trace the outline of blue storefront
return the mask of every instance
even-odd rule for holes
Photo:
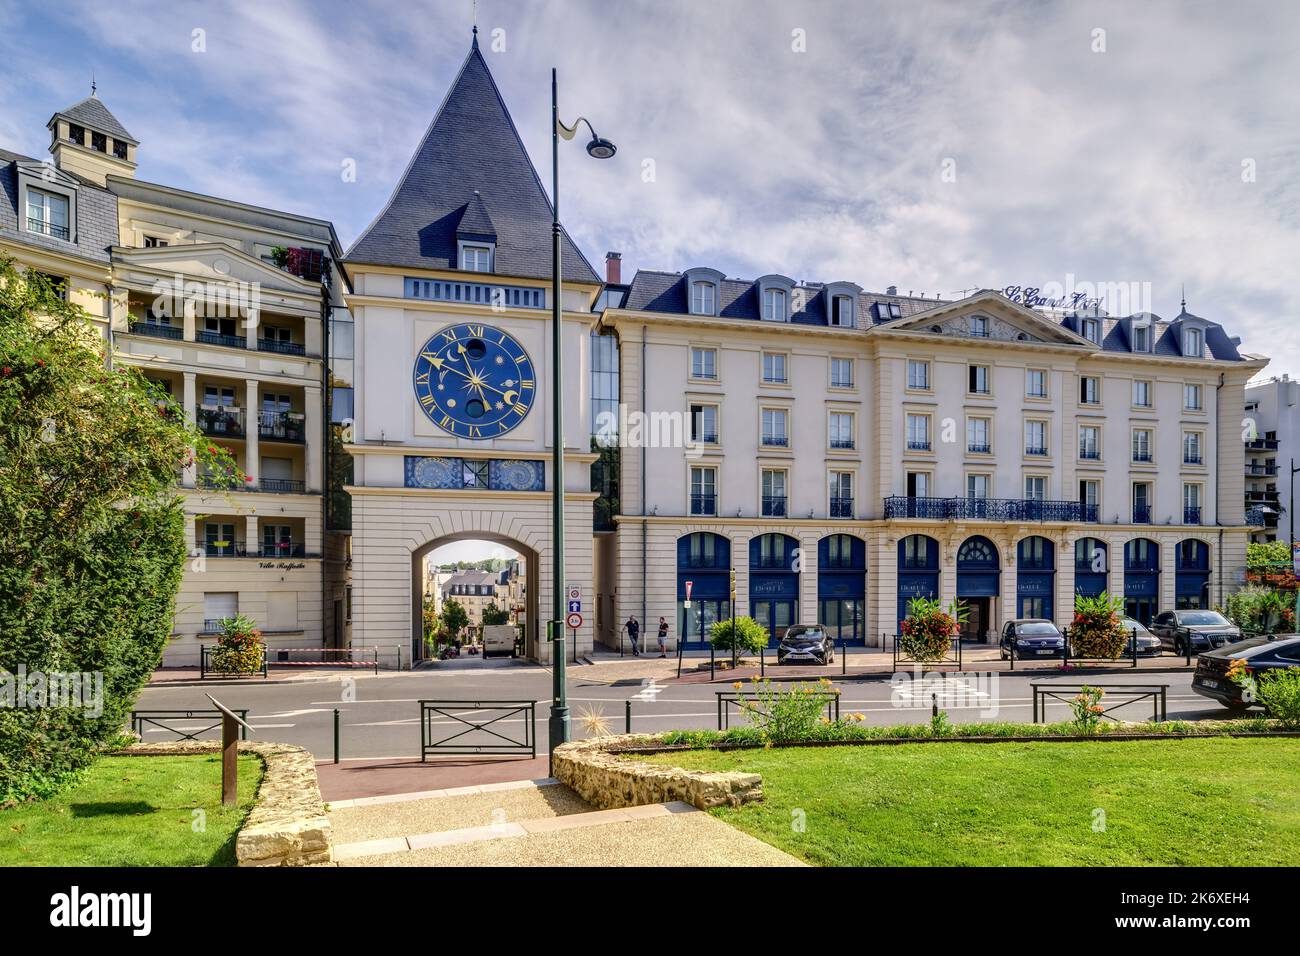
[[[897,579],[897,619],[900,623],[907,615],[907,603],[915,597],[937,598],[939,594],[939,542],[929,536],[917,534],[902,538],[898,544]]]
[[[1175,585],[1176,609],[1209,608],[1210,547],[1207,543],[1194,539],[1186,539],[1178,543],[1176,551]]]
[[[1157,543],[1149,539],[1135,539],[1125,544],[1124,561],[1124,588],[1125,614],[1147,627],[1158,612],[1159,590],[1159,549]]]
[[[789,626],[798,622],[799,573],[793,568],[799,541],[791,536],[770,532],[751,539],[749,547],[749,592],[750,616],[769,631],[771,647],[776,645]]]
[[[1054,557],[1054,543],[1040,536],[1032,536],[1021,540],[1017,546],[1017,617],[1053,619],[1054,613],[1055,562]]]
[[[677,544],[677,630],[686,647],[703,647],[713,623],[730,617],[730,574],[731,562],[730,541],[721,535],[705,532],[697,532],[679,538]],[[691,583],[691,608],[684,608],[687,581]],[[642,622],[643,638],[654,633],[655,628],[648,622]]]
[[[1075,593],[1087,597],[1095,597],[1108,592],[1109,584],[1108,579],[1109,557],[1105,543],[1095,538],[1082,538],[1075,543]]]
[[[956,556],[956,596],[967,608],[967,620],[962,626],[962,640],[985,641],[990,639],[993,622],[992,610],[1000,593],[1000,577],[999,554],[993,542],[982,536],[972,536],[961,543]]]
[[[818,543],[818,623],[823,625],[837,642],[860,645],[865,643],[866,547],[862,539],[846,534],[824,536]]]

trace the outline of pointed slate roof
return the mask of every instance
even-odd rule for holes
[[[138,141],[132,137],[96,95],[93,94],[80,102],[55,114],[63,117],[79,125],[105,133],[117,140],[125,141],[133,145],[138,145]]]
[[[466,205],[462,211],[456,232],[458,237],[464,239],[475,239],[497,241],[497,232],[479,192],[475,189],[473,198]]]
[[[551,204],[475,40],[461,69],[386,206],[347,252],[344,262],[428,269],[457,269],[457,233],[465,226],[472,228],[491,227],[496,235],[494,271],[498,274],[530,278],[551,278]],[[571,280],[599,284],[599,276],[566,233],[561,236],[563,276]]]

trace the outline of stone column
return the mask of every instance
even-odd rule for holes
[[[182,324],[184,341],[195,342],[197,325],[196,314],[196,307],[194,301],[190,299],[184,299]],[[180,296],[184,290],[175,290],[176,295]]]
[[[245,516],[245,535],[244,539],[247,550],[246,553],[250,555],[257,553],[260,546],[258,519],[256,514],[250,513]]]
[[[317,386],[309,386],[304,388],[304,414],[305,442],[304,453],[305,475],[305,486],[308,493],[320,494],[323,490],[322,469],[323,462],[321,433],[323,408],[322,399],[322,389]]]
[[[245,319],[245,334],[246,348],[251,351],[255,351],[257,348],[260,320],[260,315],[256,309],[249,308],[247,317]]]
[[[190,422],[195,422],[197,415],[196,373],[184,371],[183,396],[182,408],[186,417]],[[182,479],[182,486],[188,488],[195,488],[197,468],[191,463],[184,468]],[[191,459],[193,454],[193,449],[191,449]]]
[[[246,399],[245,420],[246,448],[245,473],[254,480],[248,483],[248,488],[255,488],[260,480],[261,474],[259,439],[260,402],[259,395],[259,382],[255,380],[246,380]]]

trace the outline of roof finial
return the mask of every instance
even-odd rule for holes
[[[1181,314],[1186,314],[1185,282],[1181,287]]]
[[[96,98],[97,94],[97,86],[93,70],[92,72],[91,96]]]
[[[477,0],[472,0],[472,18],[473,22],[472,31],[473,38],[472,43],[473,48],[477,49],[478,45],[477,36],[478,32],[477,23]]]

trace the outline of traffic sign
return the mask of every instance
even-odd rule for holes
[[[583,618],[581,614],[575,612],[567,615],[566,622],[568,627],[575,630],[582,626]]]
[[[693,585],[693,581],[688,580],[684,582],[685,590],[685,598],[688,603],[691,598],[691,593]]]
[[[570,584],[566,588],[568,599],[570,601],[581,601],[582,597],[582,593],[581,586]]]
[[[570,600],[568,603],[568,613],[580,613],[582,610],[582,602],[579,600]]]

